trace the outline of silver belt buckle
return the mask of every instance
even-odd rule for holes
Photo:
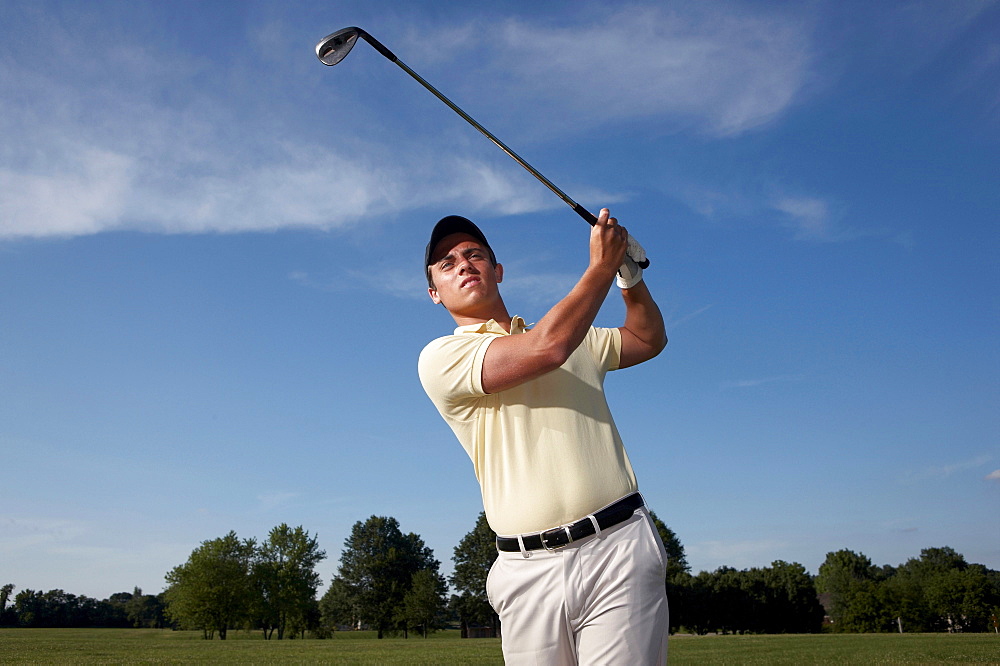
[[[562,548],[571,544],[574,540],[570,531],[570,525],[563,525],[563,526],[542,532],[540,536],[543,547],[548,551],[552,552]],[[566,543],[549,546],[546,535],[550,533],[558,533],[560,529],[565,532],[567,540]]]

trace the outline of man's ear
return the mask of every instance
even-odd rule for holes
[[[441,300],[438,294],[437,290],[431,287],[428,287],[428,294],[431,300],[436,304],[441,304]]]
[[[496,278],[497,283],[502,282],[503,276],[503,268],[502,264],[498,263],[495,267],[495,271],[497,279]]]

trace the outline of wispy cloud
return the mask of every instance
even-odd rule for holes
[[[364,114],[364,104],[333,106],[331,128],[321,133],[291,122],[267,124],[262,118],[284,115],[288,88],[277,88],[276,62],[263,63],[254,87],[245,85],[246,68],[238,62],[211,63],[175,42],[159,42],[109,26],[91,26],[85,55],[72,48],[74,30],[49,16],[45,26],[52,52],[15,52],[0,69],[0,87],[17,93],[0,98],[0,239],[82,235],[123,229],[162,233],[219,233],[299,228],[342,229],[368,218],[388,219],[407,211],[447,206],[478,213],[509,215],[554,208],[562,204],[498,153],[479,159],[462,144],[467,134],[406,136],[394,131],[367,142],[354,134],[345,118]],[[460,77],[477,98],[529,105],[540,128],[561,133],[583,132],[595,126],[647,117],[717,137],[739,134],[769,121],[793,105],[809,76],[810,45],[800,17],[760,11],[634,6],[599,16],[592,13],[575,24],[555,26],[509,18],[486,36],[472,24],[413,33],[453,56],[473,48],[484,52],[483,75]],[[247,40],[273,47],[287,40],[280,24],[248,25]],[[621,201],[623,194],[573,190],[580,200]],[[42,65],[60,57],[75,64],[71,71]],[[41,18],[26,28],[41,31]],[[300,63],[285,66],[298,76]]]
[[[673,318],[666,322],[667,331],[669,336],[670,331],[675,330],[684,324],[700,316],[712,308],[715,304],[708,304],[694,311],[676,318]]]
[[[11,554],[27,549],[41,546],[50,547],[58,544],[70,542],[88,531],[88,525],[80,521],[65,519],[8,517],[0,517],[0,552]]]
[[[829,241],[836,240],[840,233],[834,226],[829,209],[828,203],[822,199],[809,197],[783,197],[773,202],[773,207],[785,215],[787,225],[793,229],[797,239],[820,241]]]
[[[919,470],[910,470],[905,473],[902,480],[907,483],[911,483],[940,478],[948,478],[955,475],[984,466],[993,459],[992,455],[984,454],[971,459],[963,460],[932,466]],[[990,479],[1000,471],[989,474],[985,479]]]
[[[505,278],[501,288],[505,296],[510,296],[510,300],[531,305],[544,305],[553,304],[568,293],[579,279],[579,275],[544,273],[535,273],[528,275],[521,275]]]
[[[779,212],[778,223],[791,231],[795,240],[816,243],[835,243],[852,241],[862,239],[885,239],[911,250],[914,244],[914,239],[909,231],[895,231],[885,227],[854,227],[845,222],[845,214],[840,204],[824,197],[805,195],[780,195],[772,198],[767,204],[771,212],[775,211]]]
[[[417,270],[409,271],[398,269],[379,270],[379,279],[376,283],[371,281],[371,276],[361,271],[349,270],[348,274],[352,282],[368,284],[374,289],[391,296],[404,299],[430,302],[427,291],[427,282],[425,276]]]
[[[771,562],[769,553],[782,552],[788,549],[789,543],[778,540],[756,540],[726,541],[718,540],[691,543],[685,546],[688,559],[706,563],[708,567],[712,569],[724,566],[729,566],[740,569],[753,567],[768,566]]]
[[[881,29],[880,33],[884,38],[877,43],[887,54],[895,54],[895,58],[887,58],[901,75],[908,76],[937,57],[956,40],[961,38],[964,31],[982,14],[995,6],[994,0],[970,0],[966,2],[956,2],[944,3],[933,0],[915,0],[907,3],[883,5],[871,18],[870,24],[875,29]],[[884,30],[885,26],[891,26],[893,30]]]
[[[543,110],[539,117],[551,119],[546,128],[579,131],[610,122],[640,118],[660,118],[679,128],[693,127],[709,136],[737,135],[772,120],[794,104],[810,77],[811,49],[807,19],[795,15],[736,8],[690,4],[668,8],[631,5],[583,23],[550,25],[512,19],[503,24],[488,48],[492,49],[491,75],[482,77],[482,86],[491,88],[503,98],[521,100]]]
[[[801,381],[805,378],[800,375],[781,375],[778,376],[751,379],[724,381],[719,385],[722,390],[734,389],[751,388],[767,384],[781,382],[796,382]]]
[[[345,269],[343,275],[336,277],[319,277],[300,270],[289,273],[288,279],[304,287],[332,292],[351,288],[355,284],[363,282],[381,293],[398,298],[430,302],[428,298],[426,278],[417,271],[410,271],[389,268],[379,271],[379,280],[373,284],[369,274],[359,270]],[[580,276],[561,273],[534,273],[505,278],[501,286],[505,299],[513,306],[540,306],[551,305],[564,296],[575,284]]]
[[[993,481],[1000,482],[1000,469],[999,469],[992,472],[985,477],[985,480],[989,481]]]
[[[0,132],[5,139],[0,151],[0,238],[75,236],[124,229],[164,233],[222,233],[303,227],[325,229],[348,228],[362,218],[389,218],[400,212],[447,204],[475,213],[516,214],[562,205],[516,168],[497,168],[503,156],[490,163],[455,151],[435,156],[433,169],[427,162],[445,139],[425,136],[367,144],[343,130],[318,147],[315,136],[302,128],[286,127],[280,132],[268,132],[237,107],[258,101],[244,90],[224,82],[217,86],[200,85],[155,65],[144,71],[133,71],[135,58],[160,63],[166,58],[151,45],[133,44],[125,48],[106,35],[109,42],[89,41],[83,77],[76,70],[62,78],[39,71],[28,59],[10,59],[0,71],[0,86],[19,93],[0,99]],[[169,59],[195,80],[197,67],[182,53],[171,53]],[[106,74],[93,71],[102,64]]]
[[[260,509],[266,511],[286,506],[302,494],[295,492],[287,492],[279,491],[277,492],[267,493],[256,496],[259,503]]]
[[[783,186],[776,183],[724,183],[711,187],[702,182],[692,182],[682,173],[673,193],[694,211],[703,217],[718,221],[744,221],[751,218],[754,222],[787,229],[795,241],[818,243],[835,243],[867,238],[887,238],[906,247],[913,247],[912,234],[882,228],[854,228],[845,222],[845,207],[839,202],[821,195],[782,192]]]

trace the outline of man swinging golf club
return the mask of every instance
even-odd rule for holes
[[[638,364],[656,356],[667,343],[662,317],[642,278],[643,250],[604,208],[591,228],[588,266],[572,290],[529,329],[521,317],[510,315],[498,290],[505,274],[481,230],[467,218],[445,217],[434,226],[425,254],[429,296],[434,303],[443,304],[459,326],[454,333],[431,341],[421,352],[417,368],[425,390],[472,460],[490,525],[497,534],[498,557],[489,574],[486,593],[501,619],[503,655],[507,664],[663,664],[667,658],[668,610],[664,584],[666,552],[639,494],[635,477],[604,396],[603,382],[606,372]],[[618,283],[627,310],[620,328],[599,328],[592,325],[613,281]]]

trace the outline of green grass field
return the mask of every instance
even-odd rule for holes
[[[425,640],[418,637],[377,640],[371,632],[339,633],[331,640],[304,640],[264,641],[259,634],[231,633],[227,641],[203,641],[200,633],[152,630],[84,629],[0,629],[0,664],[88,664],[289,663],[386,664],[502,664],[499,639],[460,639],[454,631],[440,632]],[[948,635],[944,634],[888,635],[832,635],[672,637],[670,645],[670,664],[881,664],[1000,663],[1000,636],[993,634]]]

